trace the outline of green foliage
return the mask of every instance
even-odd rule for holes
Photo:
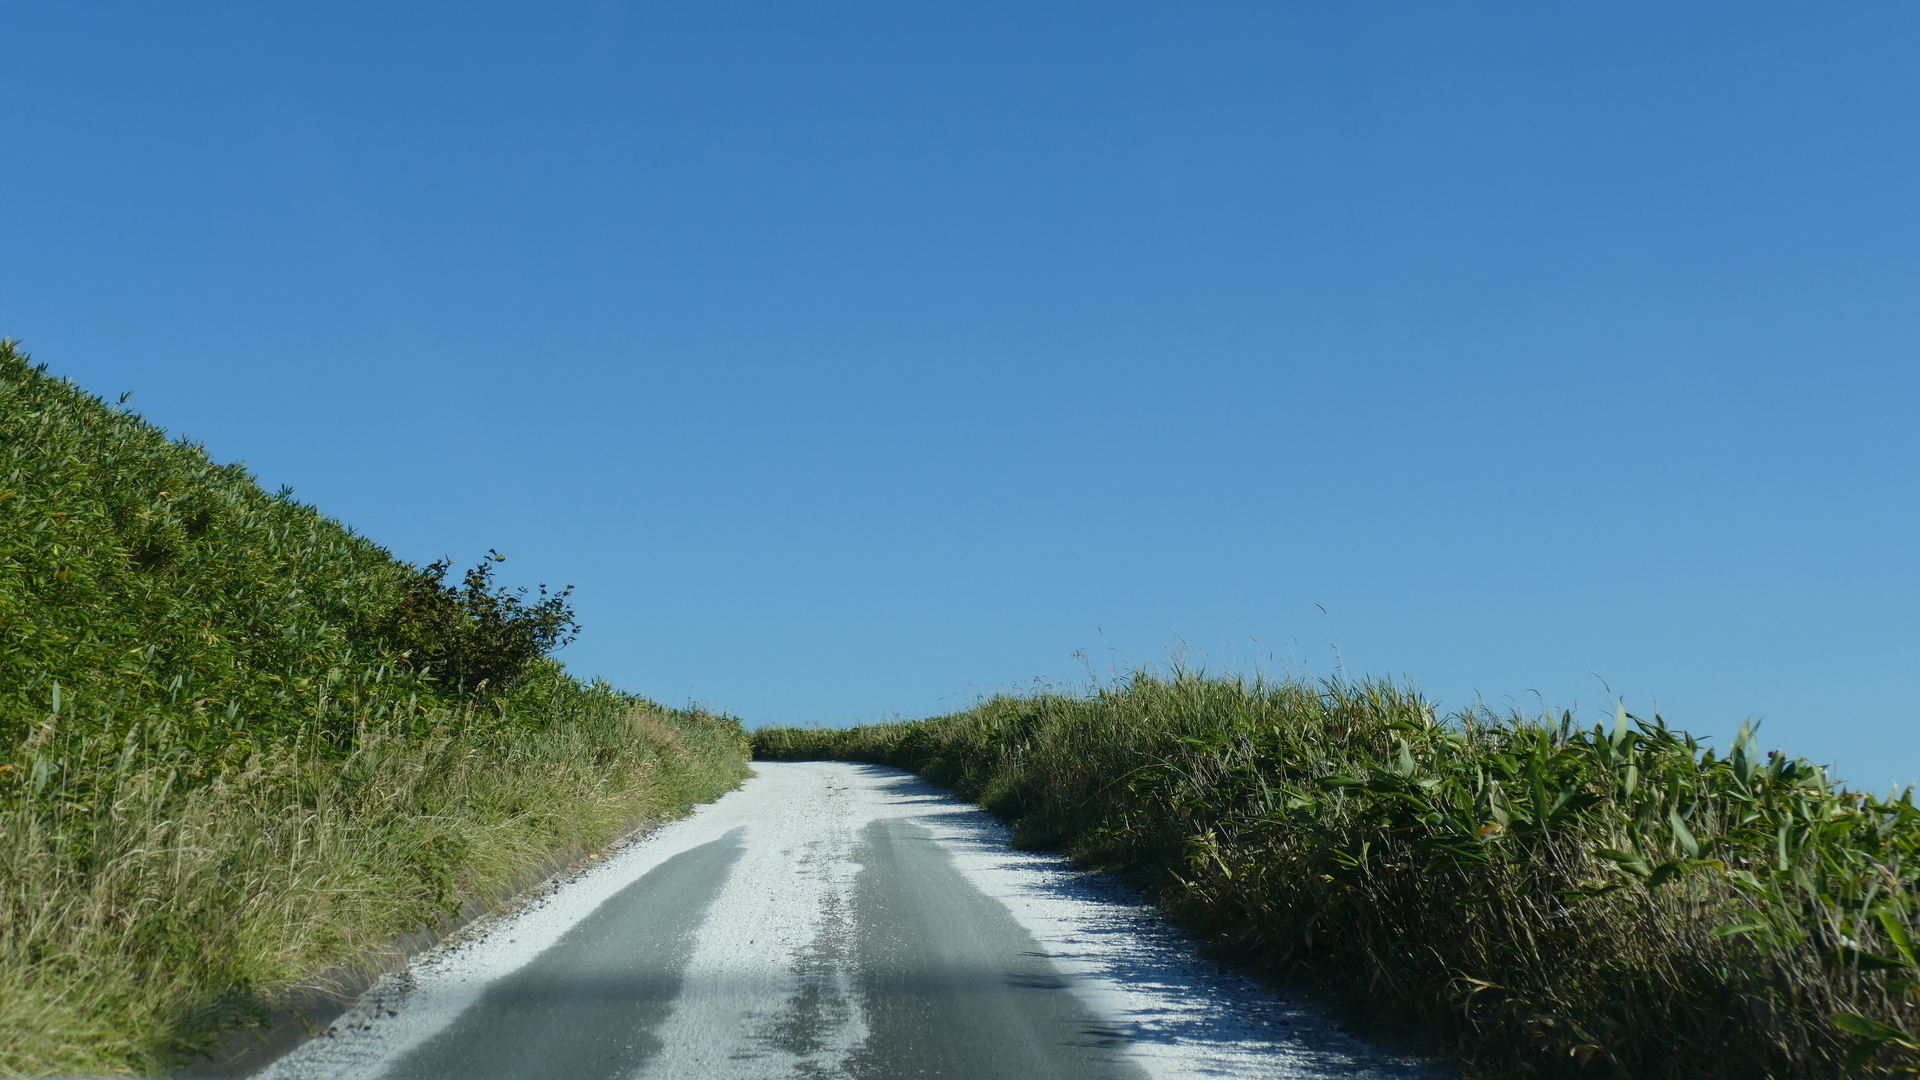
[[[1155,887],[1166,910],[1239,956],[1342,992],[1357,1015],[1486,1067],[1530,1072],[1729,1077],[1839,1076],[1860,1068],[1907,1074],[1916,1060],[1915,851],[1920,848],[1920,814],[1907,793],[1883,800],[1840,789],[1810,762],[1758,752],[1754,732],[1744,726],[1723,755],[1690,735],[1618,710],[1609,723],[1582,730],[1569,715],[1532,719],[1471,711],[1443,719],[1419,695],[1388,684],[1253,682],[1181,674],[1145,675],[1083,695],[997,696],[964,713],[918,722],[835,730],[767,729],[753,736],[757,757],[861,759],[915,769],[1012,820],[1021,844],[1063,847],[1083,861],[1136,874]]]
[[[582,684],[545,656],[576,631],[563,592],[535,600],[494,588],[487,563],[451,588],[442,563],[418,570],[287,495],[264,493],[247,474],[34,366],[9,342],[0,342],[0,1075],[155,1072],[210,1044],[222,1028],[253,1019],[326,966],[375,964],[398,933],[443,922],[474,897],[490,898],[557,853],[600,846],[643,818],[667,816],[734,786],[744,773],[745,737],[736,720],[662,708],[602,684]]]
[[[415,572],[406,582],[400,600],[381,633],[419,671],[455,693],[476,695],[508,688],[534,663],[573,640],[579,627],[567,602],[570,586],[551,596],[542,584],[537,601],[527,603],[525,588],[513,593],[492,585],[493,564],[505,559],[493,551],[489,558],[468,571],[459,587],[444,583],[451,561],[439,560]]]
[[[468,572],[459,586],[446,584],[447,561],[415,569],[308,506],[262,491],[242,467],[216,465],[198,448],[35,367],[11,342],[0,342],[0,737],[15,745],[50,711],[87,728],[169,725],[170,738],[208,761],[227,761],[282,738],[305,738],[341,753],[358,728],[506,689],[539,659],[571,640],[578,628],[563,591],[534,599],[493,586],[493,557]]]
[[[414,674],[377,631],[403,596],[410,570],[377,546],[286,496],[266,494],[239,465],[216,465],[200,450],[32,365],[11,343],[0,343],[0,737],[15,745],[49,713],[89,729],[169,724],[171,739],[205,760],[227,760],[279,737],[322,734],[343,747],[357,725],[440,703],[433,687]]]

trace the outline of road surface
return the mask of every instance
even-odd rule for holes
[[[322,1038],[305,1044],[261,1074],[273,1080],[707,1080],[781,1080],[804,1077],[1109,1080],[1216,1077],[1421,1077],[1424,1070],[1374,1052],[1249,980],[1207,963],[1134,892],[1052,856],[1012,850],[996,820],[900,770],[843,763],[756,763],[758,775],[732,794],[650,834],[381,981]]]

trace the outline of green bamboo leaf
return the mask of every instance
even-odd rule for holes
[[[1831,1018],[1835,1025],[1848,1032],[1883,1043],[1892,1043],[1913,1049],[1917,1045],[1913,1036],[1901,1030],[1859,1014],[1847,1012],[1835,1013]]]
[[[1656,888],[1674,879],[1680,875],[1692,865],[1691,861],[1686,859],[1674,859],[1663,863],[1656,867],[1647,878],[1645,886],[1649,889]]]
[[[1876,910],[1876,914],[1884,930],[1908,966],[1920,967],[1920,961],[1916,961],[1916,953],[1907,928],[1896,912],[1884,905]]]
[[[1676,808],[1668,813],[1675,839],[1689,858],[1697,859],[1700,854],[1700,844],[1692,832],[1687,826]]]
[[[1624,850],[1607,848],[1597,850],[1595,854],[1616,864],[1623,870],[1636,876],[1645,877],[1653,872],[1651,866],[1644,857],[1636,853]]]
[[[1856,948],[1840,947],[1829,954],[1829,960],[1841,966],[1854,967],[1861,971],[1902,970],[1910,966],[1902,961]]]

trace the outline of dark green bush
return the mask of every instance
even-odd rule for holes
[[[379,630],[384,639],[426,677],[462,696],[476,696],[508,689],[533,663],[575,639],[579,627],[566,600],[572,591],[571,585],[550,596],[543,584],[534,602],[528,602],[525,588],[514,592],[493,586],[493,566],[505,558],[494,553],[467,572],[458,587],[444,581],[452,562],[441,559],[413,572],[406,581],[399,601]]]

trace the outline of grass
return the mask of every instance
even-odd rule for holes
[[[445,924],[467,899],[491,898],[558,853],[596,848],[644,820],[660,820],[733,787],[745,774],[745,738],[736,720],[658,705],[569,675],[552,660],[537,660],[509,685],[484,694],[444,686],[391,629],[418,571],[310,507],[260,489],[242,467],[212,464],[201,450],[31,364],[12,343],[0,343],[0,1075],[149,1074],[176,1064],[335,969],[381,965],[399,934]]]
[[[752,737],[757,758],[865,760],[913,769],[1013,821],[1020,844],[1062,848],[1086,864],[1126,871],[1153,886],[1164,909],[1233,956],[1331,993],[1362,1027],[1407,1038],[1478,1073],[1728,1078],[1911,1075],[1915,1062],[1915,849],[1920,846],[1920,815],[1907,792],[1885,800],[1843,790],[1807,761],[1761,752],[1745,727],[1723,754],[1659,720],[1618,715],[1584,730],[1568,715],[1529,718],[1472,710],[1445,717],[1415,692],[1387,683],[1248,680],[1145,672],[1086,693],[998,696],[953,716],[845,729],[762,729]]]

